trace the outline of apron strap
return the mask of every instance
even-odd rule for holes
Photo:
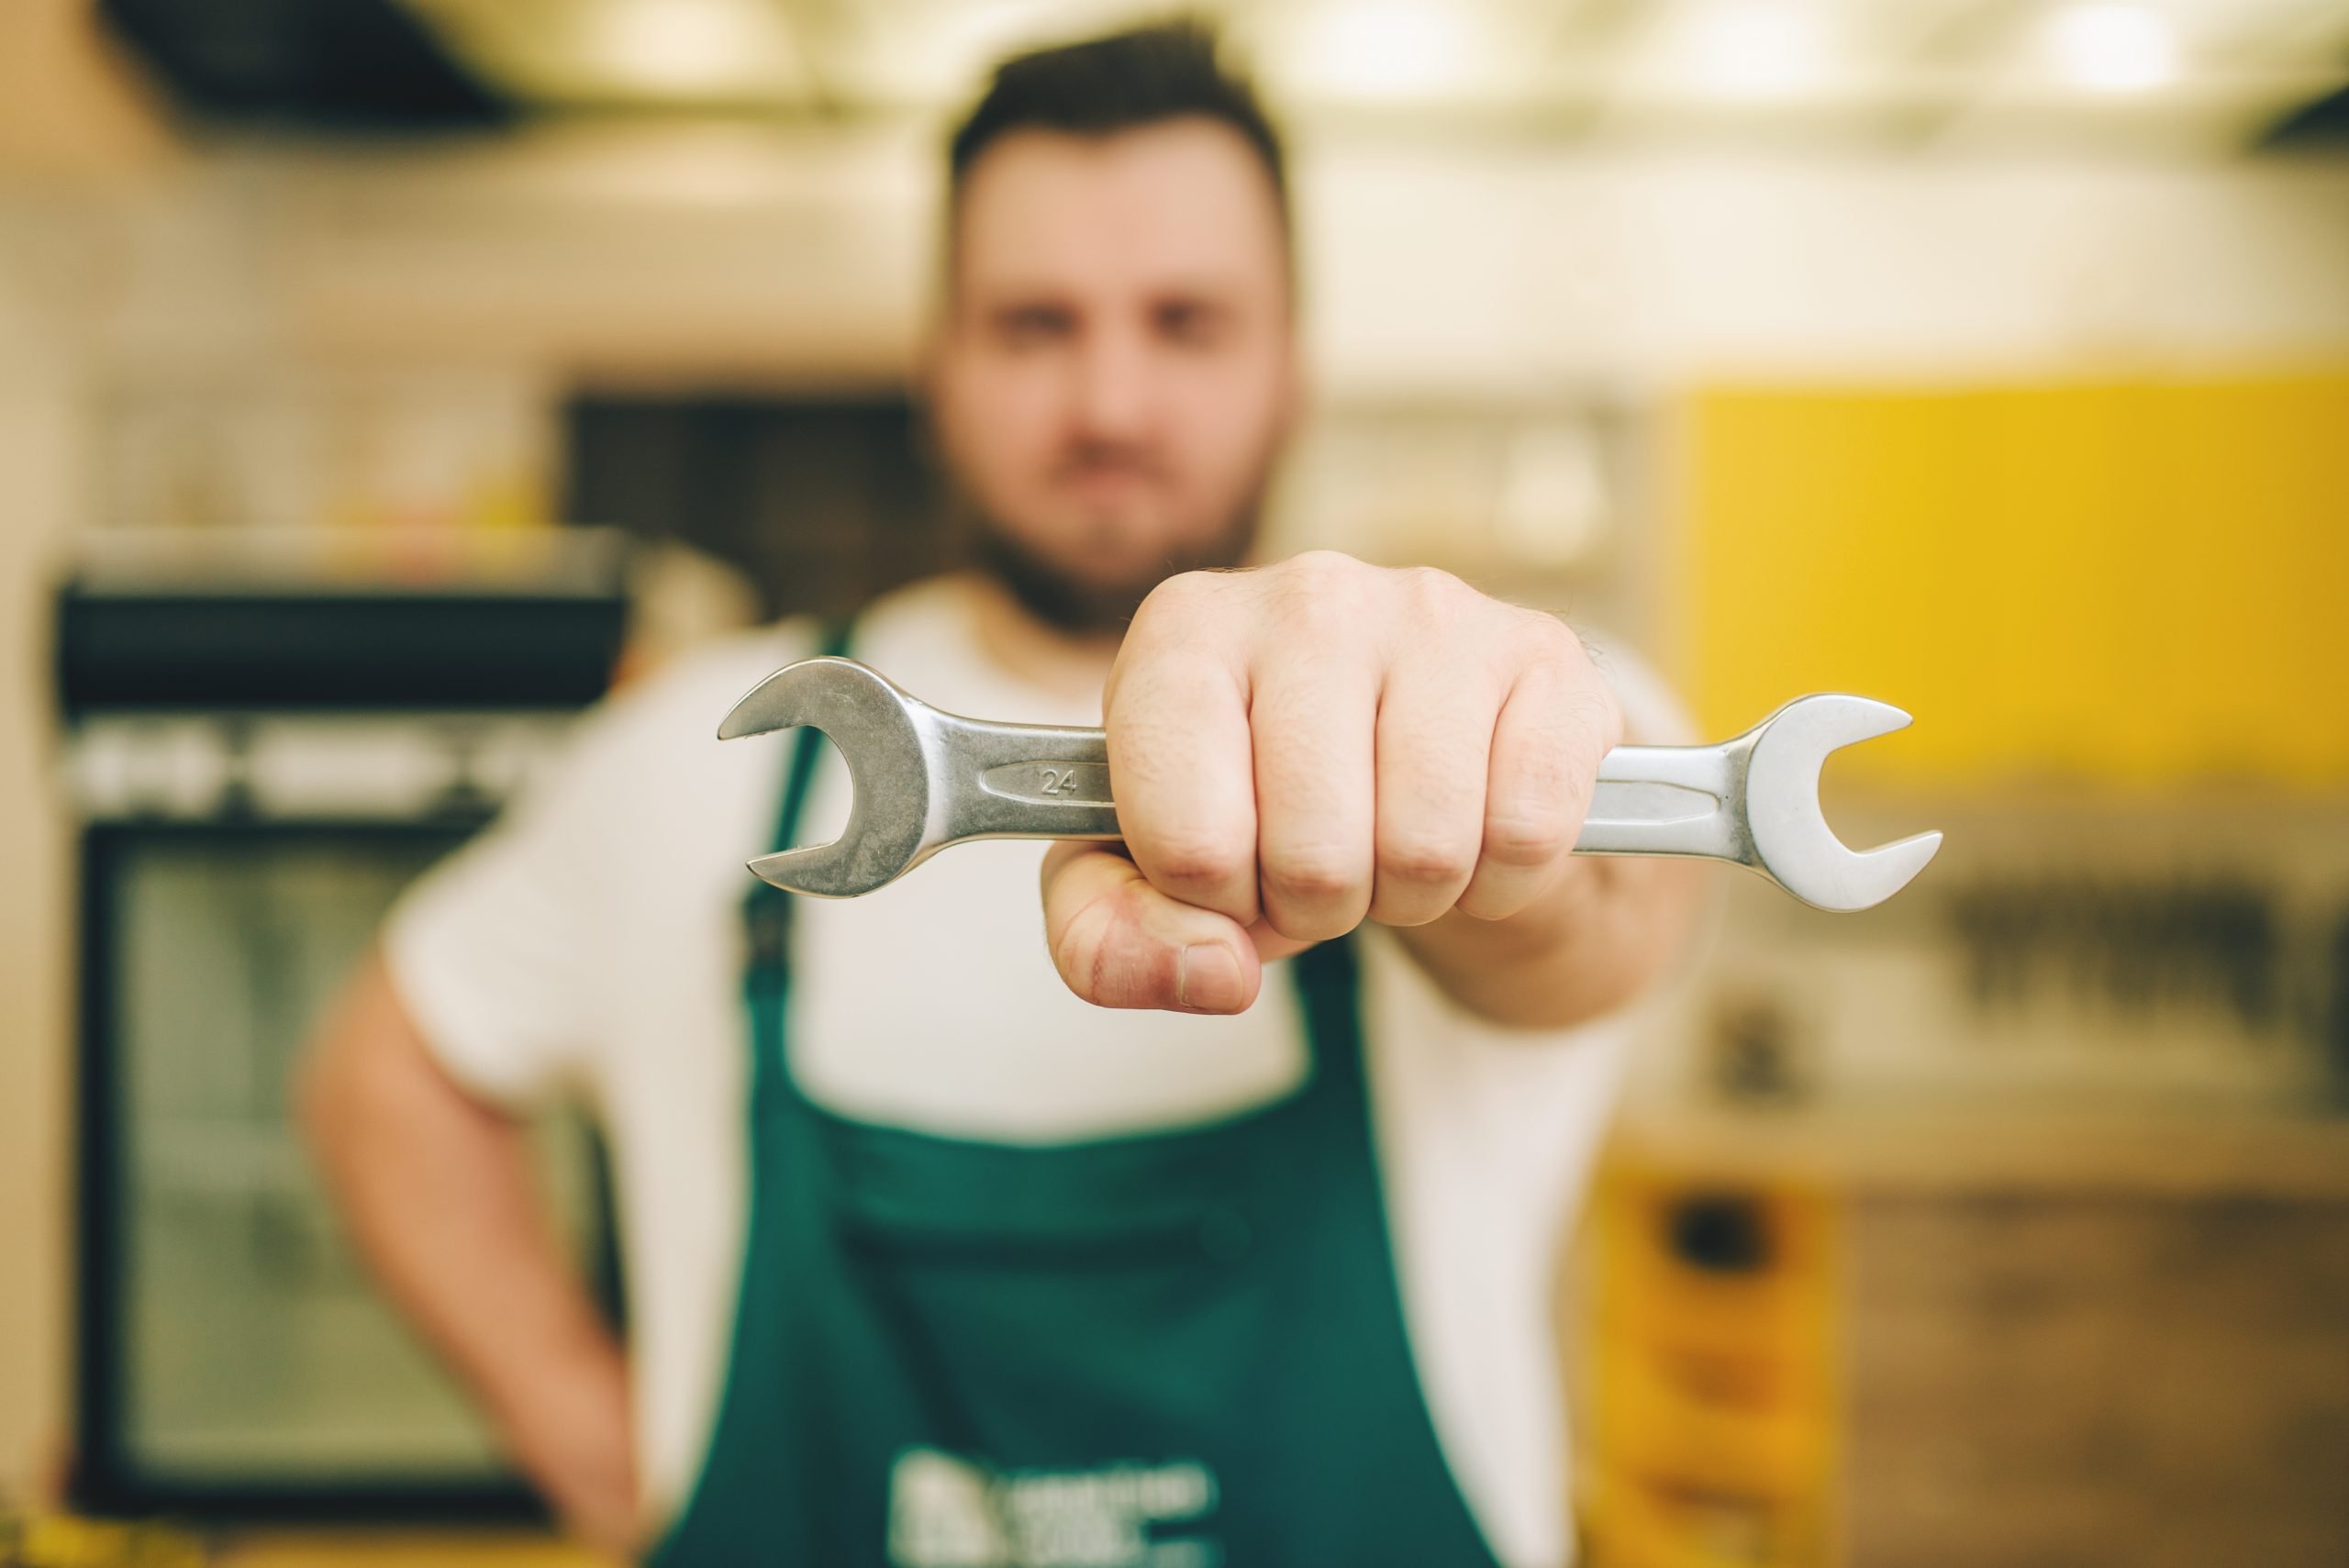
[[[1357,942],[1351,932],[1299,951],[1287,961],[1307,1040],[1313,1090],[1356,1093],[1364,1072]]]

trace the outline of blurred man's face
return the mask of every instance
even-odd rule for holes
[[[1037,612],[1076,629],[1116,629],[1151,586],[1177,570],[1237,563],[1247,552],[1270,466],[1293,417],[1297,395],[1285,238],[1271,178],[1249,143],[1229,126],[1197,117],[1095,138],[1023,129],[993,143],[969,168],[952,250],[946,311],[931,367],[932,416],[953,477],[976,511],[982,553]]]

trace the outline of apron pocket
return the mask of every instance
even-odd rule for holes
[[[1235,1120],[1173,1133],[1041,1148],[966,1141],[835,1119],[818,1123],[833,1228],[844,1245],[861,1253],[944,1268],[984,1266],[1097,1269],[1180,1261],[1227,1265],[1241,1262],[1258,1244],[1252,1196],[1285,1173],[1270,1168],[1264,1153],[1283,1144],[1266,1120],[1287,1114],[1284,1105]]]

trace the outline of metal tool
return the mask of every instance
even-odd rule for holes
[[[778,888],[821,896],[853,897],[884,886],[948,845],[985,838],[1117,840],[1119,836],[1103,730],[983,722],[932,708],[853,660],[825,656],[796,662],[772,674],[739,701],[718,727],[721,740],[808,724],[826,734],[846,760],[854,788],[850,819],[837,841],[768,854],[749,868]],[[1849,695],[1813,695],[1791,701],[1746,733],[1711,747],[1619,746],[1606,755],[1575,853],[1709,858],[1753,868],[1804,902],[1827,910],[1858,911],[1881,902],[1908,884],[1936,852],[1943,835],[1930,831],[1862,852],[1845,848],[1826,825],[1817,798],[1820,768],[1831,751],[1906,727],[1909,716],[1886,704]]]

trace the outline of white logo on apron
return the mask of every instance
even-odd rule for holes
[[[1216,1541],[1197,1538],[1152,1541],[1150,1526],[1198,1518],[1216,1507],[1218,1489],[1212,1472],[1196,1461],[1152,1465],[1124,1463],[1097,1470],[996,1472],[938,1450],[909,1448],[899,1454],[892,1470],[888,1543],[891,1561],[900,1568],[1216,1568],[1223,1554]]]

